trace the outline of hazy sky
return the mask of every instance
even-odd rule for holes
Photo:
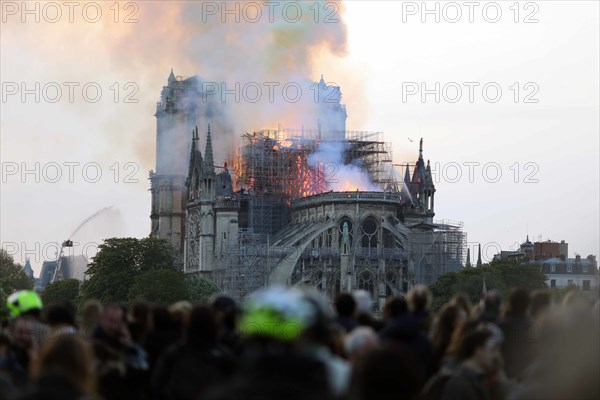
[[[75,234],[75,254],[90,252],[103,237],[148,235],[150,226],[149,170],[154,168],[155,105],[172,66],[178,75],[199,75],[207,79],[262,83],[270,76],[282,85],[303,77],[317,81],[321,76],[340,85],[348,112],[348,129],[382,131],[393,145],[394,163],[414,162],[418,155],[418,138],[424,137],[424,156],[431,161],[436,183],[435,218],[463,221],[471,248],[480,242],[489,259],[498,249],[509,250],[529,233],[531,239],[568,241],[569,256],[599,254],[599,3],[594,1],[478,2],[471,7],[463,2],[427,2],[427,14],[421,2],[349,1],[343,4],[323,3],[304,11],[302,22],[294,23],[295,5],[273,7],[273,23],[263,1],[253,10],[242,3],[228,2],[234,14],[225,14],[220,2],[120,2],[81,2],[71,10],[61,2],[29,2],[29,15],[18,2],[2,1],[1,46],[1,244],[21,263],[28,255],[37,274],[43,260],[55,259],[56,243],[68,238],[85,219],[103,208],[112,206]],[[285,118],[256,114],[261,124],[285,123]],[[260,6],[263,18],[256,22],[251,21]],[[243,107],[249,119],[251,105]]]

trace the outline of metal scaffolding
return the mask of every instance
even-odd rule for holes
[[[391,144],[384,141],[382,132],[346,131],[344,140],[322,140],[319,131],[303,130],[278,129],[244,134],[234,167],[236,191],[242,205],[239,218],[240,226],[237,248],[228,249],[226,259],[213,273],[215,283],[237,300],[242,300],[250,293],[269,284],[268,280],[271,270],[277,263],[296,250],[293,246],[285,247],[280,237],[293,237],[309,231],[317,221],[289,226],[293,203],[305,201],[308,196],[329,192],[327,165],[312,162],[311,157],[322,144],[333,144],[341,150],[340,158],[342,163],[359,167],[367,173],[371,183],[380,189],[386,201],[391,201],[384,196],[396,196],[399,205],[405,201],[399,190],[403,183],[396,180],[392,162]],[[410,227],[410,239],[406,247],[399,247],[391,234],[383,235],[382,254],[358,246],[353,252],[357,265],[358,286],[367,288],[383,280],[385,286],[377,290],[389,295],[404,293],[415,284],[430,284],[442,274],[463,267],[466,250],[466,235],[462,230],[462,223],[441,221]],[[340,272],[337,234],[329,238],[329,234],[339,228],[332,228],[317,237],[302,251],[289,283],[310,282],[329,291],[332,296],[339,290]],[[364,192],[366,196],[380,195],[374,192]],[[363,278],[373,276],[373,281]]]
[[[236,300],[241,301],[249,294],[265,285],[267,274],[264,263],[267,252],[263,245],[261,245],[260,234],[256,234],[247,229],[240,229],[238,235],[238,245],[234,248],[228,249],[227,254],[221,268],[214,270],[212,276],[212,280],[226,293]]]
[[[279,130],[266,130],[242,135],[242,142],[237,161],[234,166],[236,178],[236,189],[244,188],[256,194],[283,197],[289,203],[294,199],[328,191],[328,179],[332,177],[335,167],[326,162],[318,162],[310,159],[311,154],[315,153],[321,145],[328,143],[340,144],[340,158],[343,164],[357,166],[367,171],[372,183],[384,190],[397,190],[393,176],[391,144],[383,141],[381,132],[349,131],[345,133],[346,139],[342,141],[322,141],[318,131],[308,130]]]
[[[463,223],[444,220],[434,222],[432,229],[426,230],[414,230],[411,235],[411,252],[413,256],[414,266],[415,283],[420,284],[432,284],[440,275],[450,272],[459,270],[464,264],[465,260],[467,241],[466,233],[463,232]]]
[[[384,190],[389,191],[398,191],[398,186],[394,178],[393,172],[391,143],[383,141],[383,132],[349,131],[346,134],[348,146],[345,156],[345,163],[348,164],[356,163],[368,172],[371,181]]]

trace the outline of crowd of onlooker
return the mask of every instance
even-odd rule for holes
[[[0,399],[107,399],[214,399],[343,399],[354,400],[399,399],[600,399],[599,302],[573,290],[559,303],[554,303],[551,291],[530,292],[515,288],[505,300],[496,291],[485,294],[477,305],[460,294],[435,312],[430,310],[431,296],[425,287],[417,286],[404,297],[389,298],[380,308],[366,291],[339,294],[332,305],[316,293],[273,288],[250,295],[241,305],[226,295],[217,296],[208,306],[178,302],[167,307],[140,301],[128,306],[87,301],[78,311],[70,304],[55,304],[43,307],[35,292],[18,292],[10,296],[7,306],[12,316],[2,322],[0,333]]]

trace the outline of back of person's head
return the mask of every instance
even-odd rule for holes
[[[44,309],[43,313],[45,322],[50,326],[53,327],[61,325],[76,326],[75,316],[75,312],[73,308],[65,304],[52,304]]]
[[[102,303],[97,300],[93,299],[88,299],[83,303],[81,310],[81,326],[82,330],[88,331],[94,328],[98,321],[99,317],[102,313],[103,309]]]
[[[208,345],[216,344],[218,332],[218,326],[217,321],[213,312],[211,309],[205,306],[196,306],[191,310],[189,318],[187,333],[187,340],[189,344]]]
[[[212,307],[215,312],[219,312],[227,314],[236,313],[238,309],[236,301],[231,297],[222,293],[221,295],[217,296],[212,303]]]
[[[453,333],[448,348],[447,346],[446,355],[451,356],[458,356],[463,343],[465,337],[474,332],[482,329],[483,323],[474,319],[467,319],[459,323],[455,328]]]
[[[486,294],[484,298],[484,312],[489,315],[498,316],[500,312],[502,301],[501,296],[499,292],[494,290]]]
[[[357,400],[373,400],[412,399],[417,398],[424,384],[424,376],[421,368],[414,368],[419,361],[410,350],[402,347],[378,348],[365,355],[357,364],[352,379],[352,391],[355,395]]]
[[[488,329],[482,328],[471,329],[474,327],[469,327],[470,329],[464,331],[461,339],[460,344],[458,351],[456,355],[459,361],[464,361],[472,357],[480,347],[485,346],[488,340],[492,337],[492,333]]]
[[[408,305],[406,300],[402,297],[395,297],[388,300],[385,304],[383,314],[386,319],[395,318],[408,314]]]
[[[31,378],[36,380],[46,376],[57,377],[65,380],[75,387],[83,394],[93,394],[95,387],[95,380],[93,368],[93,354],[89,343],[77,335],[60,335],[56,339],[47,341],[42,347],[37,358],[33,360],[30,370]]]
[[[146,327],[148,324],[150,312],[150,306],[148,302],[141,300],[136,300],[133,304],[131,308],[131,315],[133,320],[137,323],[144,327]]]
[[[176,325],[176,324],[171,314],[165,306],[157,305],[152,308],[151,326],[153,330],[158,331],[167,329],[171,328]]]
[[[366,314],[370,315],[373,309],[373,299],[371,293],[365,290],[357,290],[352,293],[352,295],[356,303],[356,312],[359,314]]]
[[[327,315],[326,311],[327,303],[325,299],[320,297],[315,293],[310,293],[304,292],[304,300],[307,305],[311,315],[310,322],[306,324],[300,338],[304,342],[310,345],[319,345],[326,346],[331,348],[334,340],[333,335],[336,331],[334,329],[330,329],[328,321],[330,320],[331,315]]]
[[[470,316],[472,307],[471,303],[465,294],[461,293],[454,295],[449,303],[455,305],[461,309],[465,312],[467,316]]]
[[[171,304],[168,309],[176,323],[182,327],[186,325],[188,321],[191,311],[193,307],[191,303],[187,301],[178,301],[178,302]]]
[[[133,304],[131,308],[128,320],[128,328],[133,342],[142,343],[145,339],[150,327],[150,305],[148,302],[141,300],[136,300]]]
[[[536,317],[543,312],[549,309],[552,303],[552,299],[551,294],[548,290],[538,290],[533,292],[531,296],[530,313],[532,317]]]
[[[433,334],[433,345],[437,347],[439,351],[444,352],[449,343],[457,324],[459,313],[459,308],[455,305],[449,304],[445,304],[440,311],[438,315],[436,329]]]
[[[374,349],[379,346],[379,337],[375,331],[370,327],[361,326],[355,329],[346,336],[344,340],[344,350],[347,357],[353,362],[355,362]]]
[[[432,297],[429,291],[426,286],[422,285],[417,285],[410,290],[407,296],[408,302],[410,306],[411,311],[414,312],[425,310],[430,307]]]
[[[522,316],[526,315],[529,307],[530,301],[530,297],[528,293],[525,289],[517,288],[516,289],[512,289],[509,295],[507,306],[505,312],[505,316]]]
[[[234,299],[228,296],[224,295],[220,295],[212,302],[212,308],[214,312],[218,322],[221,328],[226,331],[234,331],[236,328],[238,318],[240,314],[240,310],[237,304]]]
[[[346,317],[352,317],[356,310],[356,303],[352,295],[348,293],[340,293],[335,300],[334,304],[335,306],[336,312],[339,316]]]

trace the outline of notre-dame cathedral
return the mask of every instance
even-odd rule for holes
[[[156,171],[150,171],[152,201],[151,220],[151,236],[166,239],[172,244],[177,262],[184,272],[202,274],[238,299],[258,288],[270,285],[311,286],[332,298],[338,293],[359,288],[367,290],[381,303],[388,296],[406,292],[416,283],[432,283],[440,274],[461,268],[467,240],[460,223],[437,222],[433,220],[435,188],[429,163],[424,160],[422,139],[416,164],[406,164],[401,174],[397,173],[392,164],[391,146],[384,141],[380,133],[346,131],[346,108],[342,105],[340,87],[326,85],[322,78],[318,85],[323,96],[314,117],[316,129],[270,130],[241,134],[238,147],[228,150],[235,155],[221,165],[215,165],[213,150],[215,136],[230,128],[222,103],[210,100],[201,92],[200,77],[178,78],[171,72],[156,110],[157,128]]]

